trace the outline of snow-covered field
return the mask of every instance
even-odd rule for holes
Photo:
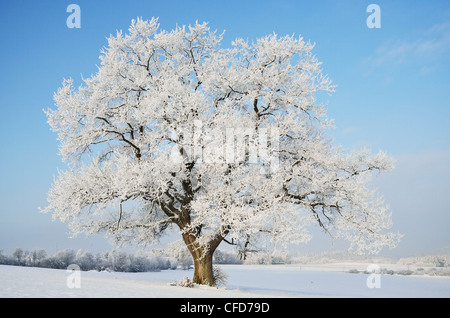
[[[181,280],[185,277],[192,277],[193,271],[169,270],[158,272],[136,273],[104,272],[70,272],[62,270],[0,265],[0,297],[97,297],[108,297],[196,298],[249,298],[282,297],[406,297],[431,297],[446,298],[450,297],[450,277],[408,276],[382,274],[373,280],[379,282],[378,288],[369,288],[367,284],[368,274],[352,274],[347,272],[348,268],[355,265],[335,265],[331,266],[265,265],[221,265],[222,270],[229,276],[226,287],[215,288],[207,287],[199,287],[189,288],[169,285],[173,282]],[[69,286],[75,282],[80,282],[79,288],[68,288],[69,281]]]

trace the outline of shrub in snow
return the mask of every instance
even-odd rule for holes
[[[194,284],[188,277],[184,277],[184,279],[180,281],[176,281],[170,284],[172,286],[176,286],[187,287],[191,288],[195,286],[195,282]]]
[[[213,276],[216,286],[226,285],[227,279],[228,279],[228,275],[219,267],[217,266],[213,266]]]

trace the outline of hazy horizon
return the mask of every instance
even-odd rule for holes
[[[67,169],[58,153],[57,134],[51,132],[43,109],[54,107],[53,95],[65,78],[72,77],[76,83],[96,72],[101,48],[106,45],[106,38],[120,29],[126,31],[132,19],[159,17],[161,29],[170,30],[177,25],[194,24],[196,20],[209,22],[211,29],[225,32],[222,45],[227,46],[237,37],[251,40],[274,32],[281,36],[294,34],[316,43],[314,50],[324,71],[337,86],[336,93],[326,98],[328,117],[334,119],[336,128],[329,132],[335,143],[349,149],[367,148],[373,151],[383,150],[394,158],[396,167],[392,172],[375,177],[372,183],[392,209],[393,231],[405,235],[394,250],[384,250],[379,254],[397,257],[418,255],[450,246],[450,89],[450,3],[446,1],[419,2],[403,1],[256,1],[198,2],[119,1],[97,2],[82,0],[73,2],[81,7],[81,28],[69,28],[65,22],[70,14],[66,11],[69,1],[1,1],[0,26],[3,48],[0,52],[1,88],[0,145],[0,199],[1,203],[0,249],[9,254],[18,247],[28,250],[43,248],[49,253],[68,248],[92,251],[108,251],[115,247],[102,237],[68,239],[68,226],[52,219],[51,215],[39,213],[38,208],[46,205],[47,193],[58,171]],[[312,253],[346,249],[348,243],[332,242],[316,229],[310,243],[300,246],[295,250]],[[366,21],[370,14],[365,10],[370,3],[377,3],[381,9],[381,28],[368,28]]]

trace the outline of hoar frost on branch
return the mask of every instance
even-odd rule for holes
[[[108,39],[108,47],[102,50],[101,64],[97,72],[76,89],[71,79],[65,81],[55,94],[56,109],[47,109],[48,122],[60,141],[60,153],[69,170],[60,173],[49,191],[48,204],[44,211],[69,224],[75,234],[105,232],[120,242],[152,244],[169,228],[178,229],[195,262],[194,282],[213,285],[211,255],[221,242],[235,244],[244,255],[247,251],[284,247],[288,244],[306,242],[311,238],[306,228],[315,223],[333,237],[348,239],[356,250],[376,252],[384,246],[395,246],[400,235],[384,232],[390,227],[391,215],[381,199],[366,186],[372,172],[392,169],[391,159],[382,152],[372,156],[368,151],[348,153],[332,145],[324,133],[333,123],[326,116],[326,108],[315,100],[318,92],[332,93],[334,88],[328,77],[323,75],[318,61],[312,53],[313,45],[293,36],[280,37],[273,33],[252,43],[237,38],[229,48],[220,48],[222,36],[212,31],[206,23],[178,27],[170,32],[160,31],[157,19],[133,20],[127,35],[120,32]]]

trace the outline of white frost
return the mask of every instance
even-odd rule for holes
[[[120,32],[108,39],[108,47],[103,50],[98,73],[87,79],[77,89],[71,79],[65,81],[55,95],[56,108],[47,110],[48,122],[60,141],[60,153],[69,166],[68,170],[60,173],[49,192],[48,205],[42,211],[53,212],[54,217],[69,223],[74,233],[93,233],[104,231],[120,242],[152,243],[172,226],[189,235],[203,248],[225,240],[236,245],[244,253],[248,251],[283,247],[290,243],[305,243],[311,238],[306,228],[312,223],[317,224],[334,237],[348,239],[357,251],[377,252],[384,246],[395,246],[400,235],[385,232],[391,224],[390,212],[379,196],[366,188],[371,172],[391,170],[391,159],[383,153],[372,155],[367,151],[348,153],[330,143],[325,134],[332,121],[326,117],[326,108],[315,101],[318,92],[332,93],[334,88],[329,78],[321,73],[320,63],[312,53],[313,45],[300,37],[269,35],[251,43],[238,38],[227,50],[219,46],[223,36],[211,31],[206,23],[180,27],[170,32],[160,31],[157,19],[146,21],[139,19],[133,22],[127,35]],[[234,139],[226,139],[227,130],[250,132],[250,136],[232,149]],[[278,159],[276,167],[270,165],[272,158]]]

